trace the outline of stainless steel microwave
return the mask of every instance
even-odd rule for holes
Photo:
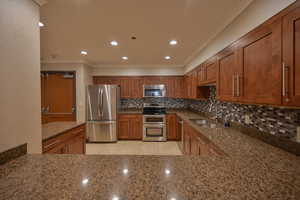
[[[162,85],[144,85],[143,88],[144,89],[143,92],[143,97],[165,97],[166,95],[166,89],[165,85],[161,84]]]

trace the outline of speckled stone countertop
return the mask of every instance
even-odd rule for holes
[[[298,200],[300,193],[300,160],[294,156],[282,153],[267,155],[263,154],[257,158],[245,156],[244,160],[238,160],[227,157],[204,157],[182,156],[138,156],[58,155],[27,155],[10,162],[0,167],[0,199],[26,200],[30,199],[41,200],[74,199],[95,200],[175,200],[201,200],[222,199],[239,200],[244,199],[271,200]]]
[[[43,124],[42,127],[42,140],[44,141],[51,138],[56,136],[64,132],[79,126],[85,124],[85,122],[53,122],[51,123]]]
[[[175,110],[168,113],[175,113],[205,137],[225,152],[227,156],[132,156],[76,155],[27,155],[0,166],[0,199],[74,199],[125,200],[181,200],[222,199],[239,200],[244,199],[271,200],[298,200],[300,196],[300,158],[287,152],[241,133],[231,128],[223,128],[211,129],[200,127],[189,119],[202,118],[202,116],[192,112]]]

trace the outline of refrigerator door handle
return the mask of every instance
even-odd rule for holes
[[[97,106],[98,116],[102,117],[100,116],[102,116],[101,113],[101,109],[100,111],[101,105],[101,104],[100,100],[102,92],[102,91],[99,87],[98,91],[97,100],[98,105]],[[100,95],[100,99],[99,96],[99,94]]]
[[[103,119],[104,112],[103,109],[104,111],[103,106],[103,99],[104,93],[102,88],[101,93],[101,116]]]
[[[93,124],[116,124],[116,121],[89,121],[86,123]]]

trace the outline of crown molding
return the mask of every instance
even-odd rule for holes
[[[96,68],[183,68],[184,66],[185,65],[168,64],[94,64],[93,66]]]

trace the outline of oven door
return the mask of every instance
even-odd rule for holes
[[[165,125],[163,124],[144,124],[143,139],[145,141],[166,141],[166,134]]]

